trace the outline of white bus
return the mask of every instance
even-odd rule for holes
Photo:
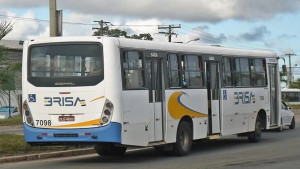
[[[281,89],[281,96],[282,100],[289,104],[300,104],[300,89],[288,88],[283,88],[285,89]]]
[[[161,151],[168,151],[178,155],[185,155],[190,151],[192,141],[207,138],[214,139],[229,135],[247,136],[250,142],[259,142],[261,138],[261,129],[279,128],[280,93],[278,69],[278,58],[275,53],[268,51],[259,51],[235,49],[220,47],[155,42],[120,38],[98,37],[58,37],[56,38],[34,39],[24,42],[23,65],[23,101],[24,133],[26,142],[33,144],[56,144],[89,142],[94,143],[96,152],[101,155],[123,155],[128,146],[153,146]]]

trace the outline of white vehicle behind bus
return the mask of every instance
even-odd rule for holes
[[[295,119],[295,114],[293,112],[291,107],[288,107],[286,103],[282,101],[281,104],[281,108],[280,112],[281,116],[281,127],[277,130],[282,131],[284,126],[289,126],[290,129],[295,129],[295,124],[296,126]]]

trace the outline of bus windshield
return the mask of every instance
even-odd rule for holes
[[[31,46],[29,53],[29,57],[28,78],[29,82],[36,86],[46,87],[69,86],[82,86],[95,85],[103,80],[103,51],[102,46],[98,43],[67,43],[56,43],[58,44]]]

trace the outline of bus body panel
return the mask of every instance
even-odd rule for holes
[[[25,124],[26,120],[24,115],[24,132],[26,142],[111,142],[125,145],[142,146],[148,146],[157,142],[161,144],[176,142],[178,125],[181,120],[192,119],[193,140],[206,138],[212,134],[223,135],[246,133],[254,131],[256,119],[261,110],[265,111],[265,121],[266,129],[271,128],[270,123],[270,78],[266,79],[268,86],[258,87],[236,87],[222,88],[221,81],[219,75],[220,86],[218,87],[219,99],[209,104],[207,84],[205,84],[208,77],[204,77],[204,86],[200,88],[171,88],[162,81],[163,93],[162,101],[155,103],[151,102],[150,95],[156,95],[147,89],[126,90],[123,85],[124,81],[122,66],[123,49],[129,49],[139,51],[160,51],[180,54],[195,53],[199,56],[208,55],[224,56],[266,58],[267,64],[275,64],[278,73],[278,66],[276,62],[276,54],[268,51],[257,51],[179,44],[164,43],[101,37],[76,37],[72,38],[50,38],[24,42],[22,79],[23,87],[23,103],[27,102],[33,116],[33,120],[51,120],[51,126],[38,125],[33,128]],[[50,44],[58,42],[100,42],[103,46],[104,79],[98,84],[93,86],[71,87],[36,87],[27,82],[28,58],[28,46],[36,44]],[[100,127],[100,118],[108,99],[114,105],[110,123]],[[167,69],[163,66],[166,59],[156,55],[147,56],[146,61],[158,63],[162,63],[162,78],[167,78]],[[75,116],[75,122],[59,122],[59,116],[70,115]],[[210,111],[219,113],[212,120],[211,125],[209,121],[209,105],[213,105]],[[223,67],[219,58],[217,62],[219,70]],[[34,93],[36,102],[29,101]],[[276,119],[277,125],[280,117],[276,111]],[[65,96],[59,92],[71,92]],[[281,92],[277,85],[276,95]],[[213,132],[208,132],[212,126]],[[269,72],[268,65],[265,71]]]
[[[104,142],[121,143],[121,125],[122,124],[113,122],[108,125],[104,127],[91,128],[67,129],[53,129],[35,128],[31,127],[24,123],[23,125],[25,141],[31,143],[46,143],[44,142],[53,143],[62,143],[75,142],[73,143],[80,142]]]
[[[153,129],[150,129],[149,123],[150,121],[150,114],[153,113],[149,111],[149,102],[148,98],[149,98],[147,90],[135,90],[131,91],[124,91],[122,92],[123,114],[123,123],[122,138],[122,142],[123,144],[132,145],[147,146],[150,139],[149,138],[150,132],[151,132],[153,136]]]
[[[176,141],[176,137],[177,127],[182,117],[187,116],[191,117],[193,122],[193,138],[196,139],[207,138],[208,120],[207,116],[208,114],[207,89],[180,89],[182,90],[176,89],[172,89],[170,90],[166,90],[167,117],[166,132],[166,143],[172,143]]]
[[[110,66],[104,66],[105,79],[95,86],[83,87],[36,87],[27,82],[27,60],[28,48],[30,45],[41,44],[48,44],[54,42],[60,42],[64,43],[69,42],[78,42],[82,43],[89,42],[103,43],[102,39],[94,38],[68,38],[68,40],[61,38],[51,38],[45,39],[36,40],[24,43],[22,80],[23,86],[23,103],[27,102],[30,110],[33,114],[33,119],[35,124],[34,128],[24,123],[24,127],[25,138],[27,142],[108,142],[121,143],[122,117],[118,114],[122,112],[122,106],[120,97],[121,85],[121,78],[120,73],[115,71],[115,69],[120,69],[120,64],[111,64],[114,63],[119,63],[119,59],[118,42],[116,39],[108,39],[103,47],[103,52],[106,56],[103,61],[105,65],[112,65]],[[110,125],[99,127],[101,114],[106,99],[108,99],[114,104],[114,110]],[[59,121],[60,116],[73,116],[75,121]],[[69,132],[79,136],[77,137],[53,137],[53,134],[68,135]],[[37,139],[39,135],[44,139]],[[24,122],[26,121],[25,115],[24,117]],[[29,97],[33,98],[34,95],[34,101]],[[97,138],[92,138],[93,136]]]
[[[222,135],[227,135],[252,131],[254,131],[254,126],[256,119],[258,113],[261,109],[267,111],[266,102],[268,102],[268,96],[265,92],[266,89],[263,87],[261,88],[228,88],[222,89],[222,95],[223,115],[224,121],[222,129]]]

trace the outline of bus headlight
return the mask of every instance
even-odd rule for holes
[[[28,105],[27,101],[24,101],[23,106],[24,122],[25,122],[29,125],[34,127],[34,122],[32,117],[31,112]]]
[[[109,123],[111,120],[112,115],[113,111],[113,107],[114,109],[112,102],[107,99],[106,99],[101,115],[100,122],[100,126],[104,126],[108,124],[109,124]]]

